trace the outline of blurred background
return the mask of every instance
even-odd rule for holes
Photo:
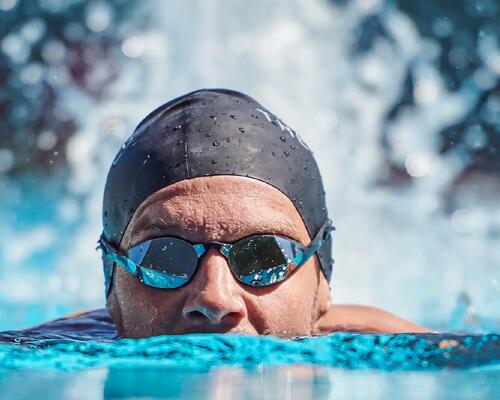
[[[500,0],[491,0],[262,0],[257,2],[210,0],[163,1],[157,0],[0,0],[0,330],[26,327],[79,310],[105,306],[100,258],[94,247],[101,230],[101,204],[105,177],[114,155],[139,122],[152,109],[171,98],[202,87],[222,87],[240,90],[254,97],[295,129],[313,150],[323,175],[330,214],[335,222],[333,296],[334,302],[373,304],[440,330],[498,331],[500,318]]]

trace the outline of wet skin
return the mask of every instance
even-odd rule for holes
[[[335,306],[330,303],[330,290],[316,255],[312,257],[286,280],[268,287],[249,287],[238,281],[233,275],[225,258],[213,247],[200,258],[197,271],[189,283],[177,289],[170,290],[148,287],[118,266],[115,271],[113,285],[108,300],[108,309],[121,337],[145,337],[166,334],[179,334],[197,332],[239,333],[288,337],[321,334],[342,330],[372,332],[423,332],[428,330],[379,309],[361,306]],[[311,240],[300,215],[286,195],[269,184],[248,177],[219,175],[184,180],[166,187],[146,199],[136,211],[124,234],[120,247],[125,250],[145,240],[160,236],[175,235],[194,243],[216,241],[229,243],[252,234],[270,233],[289,237],[305,245]]]

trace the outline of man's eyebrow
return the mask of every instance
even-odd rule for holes
[[[162,231],[163,233],[161,236],[173,235],[184,239],[188,241],[192,241],[187,230],[177,223],[167,223],[162,217],[155,217],[157,218],[144,220],[140,229],[141,232],[154,231]],[[281,224],[273,226],[272,224],[264,224],[253,226],[249,225],[245,226],[240,235],[230,242],[234,242],[248,236],[262,234],[272,234],[282,236],[301,242],[295,229],[286,229],[286,226]]]

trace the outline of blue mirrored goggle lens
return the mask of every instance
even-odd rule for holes
[[[147,285],[157,288],[171,288],[171,289],[180,287],[184,285],[189,281],[190,277],[186,274],[182,275],[182,276],[170,274],[171,273],[157,271],[146,267],[141,267],[141,271],[142,275],[140,280]]]
[[[135,263],[140,265],[142,262],[150,246],[151,242],[151,240],[142,243],[129,249],[128,253],[128,258],[134,262]]]
[[[128,258],[140,267],[141,277],[141,281],[147,285],[159,288],[176,288],[181,286],[188,282],[194,274],[197,266],[198,258],[196,252],[190,244],[178,238],[160,238],[147,241],[131,248],[128,252]]]
[[[253,236],[236,243],[231,249],[228,260],[231,267],[240,281],[248,285],[255,286],[267,286],[285,279],[289,271],[289,266],[293,261],[296,255],[300,252],[302,247],[300,243],[276,236],[268,235],[262,235],[258,236]]]

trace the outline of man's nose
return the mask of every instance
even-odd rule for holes
[[[183,308],[183,317],[193,324],[200,324],[223,325],[228,328],[235,326],[245,317],[246,313],[245,303],[239,294],[239,286],[234,277],[224,256],[218,252],[215,248],[210,248],[199,261],[199,265],[195,275],[189,285],[190,291],[190,295]]]

